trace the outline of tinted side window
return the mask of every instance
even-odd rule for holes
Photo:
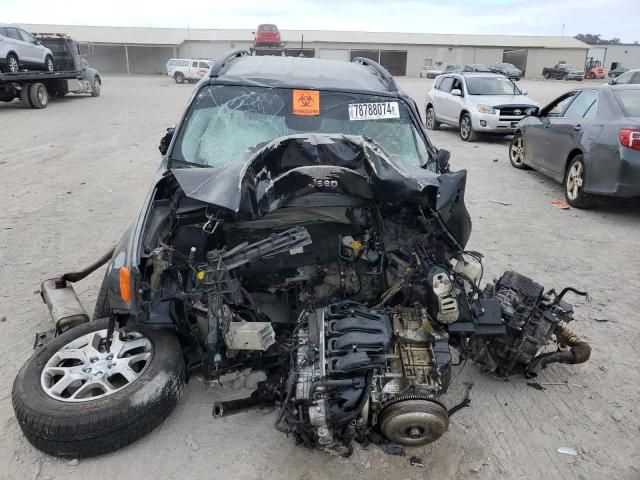
[[[7,36],[14,39],[19,40],[21,40],[21,38],[16,28],[7,28]]]
[[[436,89],[440,89],[440,86],[444,78],[445,77],[438,76],[440,77],[437,77],[434,83],[434,88]]]
[[[634,76],[634,72],[629,71],[621,75],[617,78],[615,83],[618,84],[626,84],[631,83],[632,79]]]
[[[444,78],[440,85],[440,90],[446,92],[450,92],[453,84],[453,78],[451,77],[447,77],[445,78]]]
[[[562,117],[565,110],[574,97],[576,93],[573,93],[559,100],[557,100],[545,109],[546,115],[550,117]]]
[[[22,40],[26,42],[33,43],[35,43],[35,38],[26,32],[22,30],[18,30],[18,32],[20,35]]]
[[[199,68],[205,69],[209,69],[210,67],[210,65],[208,63],[204,62],[199,62]]]
[[[195,68],[197,68],[198,64],[198,62],[197,61],[193,61],[192,63],[192,67]]]
[[[0,27],[0,35],[3,36],[7,36],[6,28],[4,27]]]
[[[580,92],[566,110],[563,116],[569,118],[579,118],[584,117],[593,104],[597,102],[598,97],[597,92],[590,90],[587,90]]]

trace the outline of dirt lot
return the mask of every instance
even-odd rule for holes
[[[480,373],[472,363],[459,372],[445,401],[451,406],[460,399],[464,382],[473,382],[472,406],[454,415],[448,433],[435,444],[409,453],[423,458],[424,468],[410,466],[408,458],[386,456],[376,447],[357,450],[349,460],[301,448],[273,428],[273,411],[257,411],[214,421],[210,414],[213,399],[231,389],[207,385],[194,377],[176,410],[160,428],[128,448],[100,458],[82,460],[76,465],[41,454],[25,441],[13,415],[10,394],[14,376],[31,351],[35,331],[51,328],[47,312],[36,293],[42,280],[89,263],[113,245],[142,202],[159,159],[157,144],[165,128],[179,119],[193,86],[176,84],[166,78],[115,78],[104,79],[103,95],[98,99],[73,97],[52,101],[46,111],[26,110],[16,103],[0,105],[0,187],[2,206],[0,213],[0,408],[0,479],[94,479],[124,475],[129,478],[188,479],[205,478],[264,479],[377,478],[590,479],[640,479],[640,335],[637,330],[640,283],[640,201],[608,201],[594,211],[557,210],[550,201],[563,197],[560,186],[537,173],[514,170],[507,162],[508,139],[487,139],[465,145],[452,129],[432,133],[434,144],[452,151],[452,168],[469,170],[467,204],[475,225],[469,248],[484,252],[490,277],[514,268],[549,287],[574,286],[591,291],[592,303],[578,303],[575,330],[593,345],[592,361],[580,366],[557,365],[544,371],[537,380],[546,390],[531,389],[523,378],[500,380]],[[565,82],[520,81],[534,99],[544,103],[571,86]],[[100,271],[78,285],[79,292],[91,312],[102,275]],[[431,80],[400,79],[401,86],[414,95],[421,106]],[[558,447],[574,447],[578,456],[558,454]]]

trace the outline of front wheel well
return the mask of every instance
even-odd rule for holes
[[[462,110],[459,117],[459,123],[462,119],[462,118],[465,114],[469,114],[470,113],[466,110]]]
[[[583,155],[583,153],[580,149],[576,148],[575,147],[569,154],[567,158],[564,170],[565,170],[565,174],[572,160],[578,155]]]

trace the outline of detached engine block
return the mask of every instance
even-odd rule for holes
[[[343,302],[307,314],[306,325],[300,328],[298,335],[299,345],[295,365],[289,372],[295,379],[295,392],[282,410],[287,429],[294,432],[302,442],[341,454],[349,454],[352,439],[364,439],[372,425],[379,424],[381,432],[392,441],[407,445],[421,445],[437,439],[446,431],[448,424],[447,410],[436,400],[446,390],[450,380],[451,359],[446,333],[435,331],[424,307],[384,309],[375,310],[353,302]]]

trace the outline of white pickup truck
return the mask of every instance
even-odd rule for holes
[[[209,60],[189,59],[172,59],[167,62],[167,75],[173,77],[177,84],[181,84],[185,82],[197,82],[208,73],[214,62]]]

